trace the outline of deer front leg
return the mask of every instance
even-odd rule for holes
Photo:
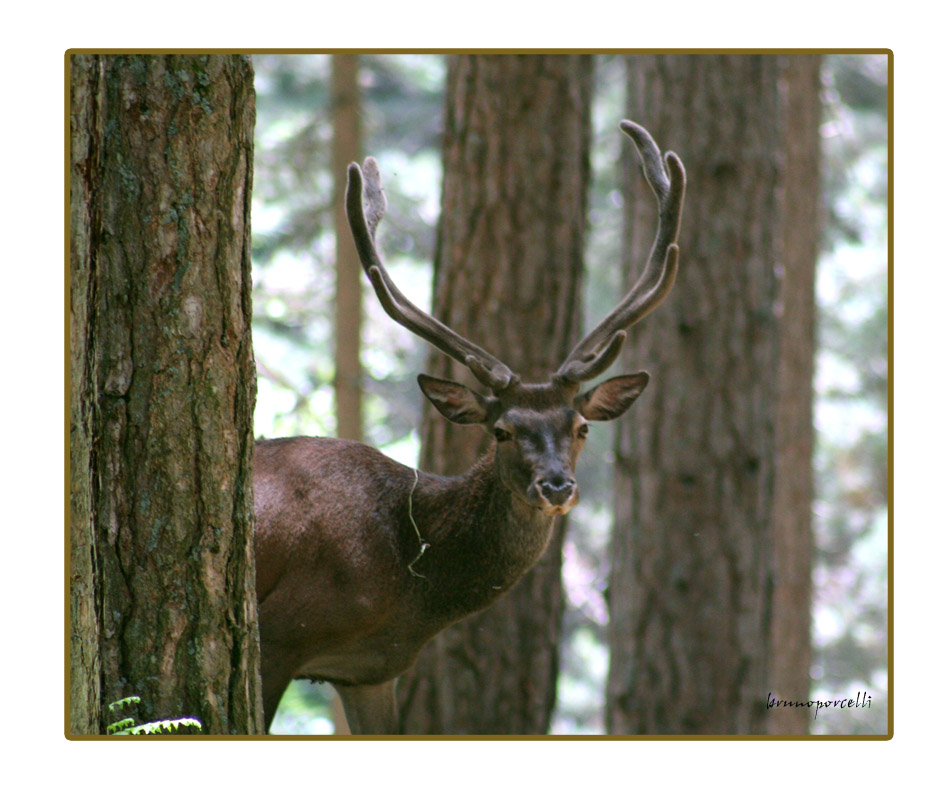
[[[262,663],[261,667],[265,731],[269,731],[280,702],[287,687],[293,678],[297,665],[279,650],[262,641],[261,646]]]
[[[398,734],[398,727],[394,692],[395,679],[378,685],[334,686],[341,698],[346,718],[352,734]]]

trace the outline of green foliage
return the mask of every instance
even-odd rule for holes
[[[135,695],[123,698],[109,704],[108,708],[110,712],[114,712],[121,711],[128,707],[130,708],[139,703],[141,703],[141,698]]]
[[[134,735],[173,734],[179,732],[180,727],[193,728],[200,732],[202,728],[201,722],[197,719],[188,717],[184,718],[166,719],[139,724],[131,717],[125,717],[107,726],[107,735]],[[132,708],[141,702],[141,698],[137,696],[129,696],[108,704],[108,710],[113,713],[120,713]]]

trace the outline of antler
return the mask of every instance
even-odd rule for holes
[[[676,154],[670,151],[663,156],[649,133],[639,125],[625,120],[620,123],[621,130],[632,138],[638,149],[645,176],[658,202],[659,224],[652,251],[644,270],[636,283],[614,310],[601,321],[573,350],[555,374],[555,380],[572,383],[592,379],[604,371],[617,359],[626,336],[625,330],[644,317],[664,299],[672,287],[677,271],[678,252],[677,239],[686,180],[685,169]]]
[[[385,269],[375,243],[376,228],[386,209],[387,203],[382,189],[378,165],[373,157],[366,157],[362,167],[355,163],[349,164],[346,197],[346,212],[361,263],[385,311],[390,317],[452,358],[467,366],[481,383],[495,392],[502,391],[518,378],[510,369],[478,346],[462,337],[433,317],[412,304],[398,289]],[[364,181],[367,206],[363,209]]]

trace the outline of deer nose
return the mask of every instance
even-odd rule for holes
[[[537,485],[542,496],[553,506],[560,506],[568,502],[574,493],[576,485],[575,480],[561,477],[553,477],[540,480]]]

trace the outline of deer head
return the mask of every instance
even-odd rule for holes
[[[645,388],[649,378],[646,372],[617,376],[581,393],[581,384],[605,372],[619,356],[628,328],[645,316],[665,298],[676,277],[678,250],[676,242],[685,187],[685,169],[674,152],[663,156],[647,130],[629,121],[622,121],[621,128],[637,145],[645,174],[659,205],[659,227],[649,261],[636,284],[609,315],[581,340],[547,382],[526,383],[499,360],[415,306],[398,290],[383,264],[375,242],[375,231],[387,207],[378,167],[373,157],[349,166],[346,211],[362,265],[385,312],[396,321],[466,367],[490,393],[482,394],[460,383],[420,375],[417,380],[424,394],[443,416],[457,424],[479,424],[494,437],[498,473],[515,497],[549,515],[566,513],[578,500],[574,469],[588,430],[588,421],[609,421],[622,415]]]

